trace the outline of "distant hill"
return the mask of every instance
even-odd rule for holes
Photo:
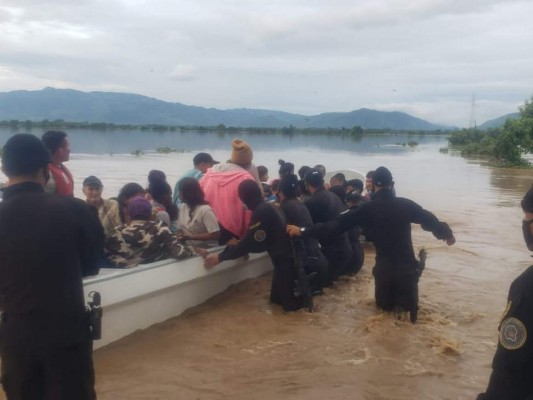
[[[328,113],[312,116],[306,116],[278,111],[250,109],[236,109],[222,110],[167,102],[140,95],[108,92],[84,92],[68,89],[47,88],[37,91],[16,91],[0,93],[0,120],[50,120],[61,119],[74,122],[100,122],[138,125],[147,124],[203,126],[215,126],[220,124],[237,127],[270,127],[279,128],[291,125],[298,128],[351,128],[356,125],[366,129],[423,130],[429,131],[448,128],[441,125],[436,125],[401,112],[387,112],[363,109],[342,113]]]
[[[496,128],[503,127],[507,119],[512,118],[510,119],[515,119],[519,117],[519,112],[514,112],[516,113],[511,113],[500,117],[495,119],[490,120],[478,126],[478,128],[483,130],[492,128]]]

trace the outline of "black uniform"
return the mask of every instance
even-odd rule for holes
[[[416,315],[418,300],[418,264],[413,251],[411,236],[411,223],[420,224],[424,230],[431,231],[437,239],[447,239],[453,237],[452,231],[447,224],[441,222],[431,213],[425,210],[413,201],[403,198],[394,197],[390,189],[383,188],[374,195],[373,201],[341,215],[335,220],[328,223],[315,225],[304,233],[320,238],[327,237],[349,229],[354,226],[368,227],[372,230],[374,243],[376,250],[376,264],[373,270],[373,274],[375,278],[375,295],[377,307],[390,312],[397,306],[406,311],[411,311],[411,318],[416,320]]]
[[[533,340],[529,337],[533,331],[533,265],[526,270],[511,285],[508,297],[508,304],[499,326],[499,341],[492,365],[493,371],[486,392],[478,396],[477,400],[533,400]]]
[[[309,275],[314,274],[314,276],[310,281],[313,292],[319,291],[327,284],[328,278],[328,262],[321,250],[317,239],[309,236],[304,238],[292,238],[295,250],[302,249],[301,254],[297,251],[300,256],[300,261],[305,267],[306,273]],[[287,224],[299,226],[309,226],[313,224],[308,208],[297,199],[285,199],[280,203],[280,208]]]
[[[94,374],[92,362],[92,341],[85,311],[82,277],[99,273],[98,261],[102,258],[104,236],[103,229],[96,214],[85,202],[77,199],[46,194],[42,186],[31,181],[7,187],[4,191],[3,201],[0,205],[0,307],[3,312],[0,333],[3,387],[9,399],[95,399]]]
[[[271,288],[271,302],[282,305],[287,312],[301,308],[303,304],[301,296],[297,299],[294,295],[295,282],[296,278],[294,260],[289,238],[286,233],[286,227],[274,206],[261,201],[252,211],[251,221],[247,233],[236,246],[227,246],[223,252],[219,254],[219,261],[235,259],[250,253],[268,252],[274,266],[274,270]]]
[[[347,271],[352,257],[351,248],[347,233],[343,231],[329,235],[320,237],[319,241],[322,247],[322,251],[329,263],[328,279],[328,283],[335,281],[339,276]],[[327,222],[335,219],[341,213],[346,211],[346,207],[336,194],[321,187],[319,187],[305,203],[311,215],[314,224]]]

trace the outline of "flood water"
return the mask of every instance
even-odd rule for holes
[[[428,252],[426,268],[420,282],[420,309],[418,322],[414,325],[380,313],[374,306],[372,277],[373,249],[368,245],[364,268],[354,277],[345,278],[314,301],[318,311],[288,313],[268,304],[269,275],[244,282],[176,318],[135,334],[96,351],[94,356],[99,399],[370,399],[472,399],[486,387],[497,340],[497,325],[505,306],[508,288],[513,279],[530,264],[530,257],[522,239],[520,199],[533,181],[531,170],[494,169],[458,156],[438,152],[447,143],[444,137],[407,137],[395,136],[364,138],[360,141],[336,137],[289,138],[241,135],[254,147],[254,163],[269,167],[271,178],[276,176],[278,158],[293,162],[296,166],[324,164],[328,170],[354,169],[365,172],[384,164],[392,171],[398,196],[411,198],[452,227],[458,243],[450,247],[413,225],[413,239],[416,252],[424,246]],[[68,165],[76,179],[77,193],[81,196],[81,182],[86,175],[95,174],[104,181],[104,196],[114,196],[125,182],[134,181],[145,184],[148,170],[160,169],[166,172],[172,186],[181,173],[192,166],[192,157],[196,151],[209,151],[217,160],[229,158],[231,135],[205,135],[190,139],[168,134],[143,137],[142,141],[120,139],[120,150],[113,142],[116,138],[90,140],[91,133],[71,134],[73,154]],[[181,153],[160,154],[150,151],[138,157],[128,153],[137,149],[146,150],[166,146],[185,151]],[[420,144],[412,149],[397,144],[414,139]]]

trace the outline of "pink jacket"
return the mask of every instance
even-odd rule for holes
[[[226,171],[217,171],[216,168],[210,168],[200,181],[200,185],[205,193],[205,200],[209,202],[220,224],[236,236],[241,239],[246,232],[251,218],[251,211],[246,209],[242,203],[238,195],[238,187],[241,182],[245,180],[253,179],[252,175],[242,168]]]

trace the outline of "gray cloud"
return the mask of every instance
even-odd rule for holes
[[[465,126],[469,121],[472,94],[476,92],[476,112],[479,122],[514,111],[533,93],[533,57],[527,50],[533,41],[529,18],[533,13],[533,3],[527,1],[389,0],[332,0],[327,2],[316,0],[241,1],[139,0],[57,0],[44,2],[37,0],[0,0],[0,91],[20,89],[39,89],[45,86],[68,87],[83,90],[109,90],[131,92],[186,104],[223,108],[263,108],[310,114],[333,111],[348,111],[364,107],[385,110],[399,110],[435,122]]]

